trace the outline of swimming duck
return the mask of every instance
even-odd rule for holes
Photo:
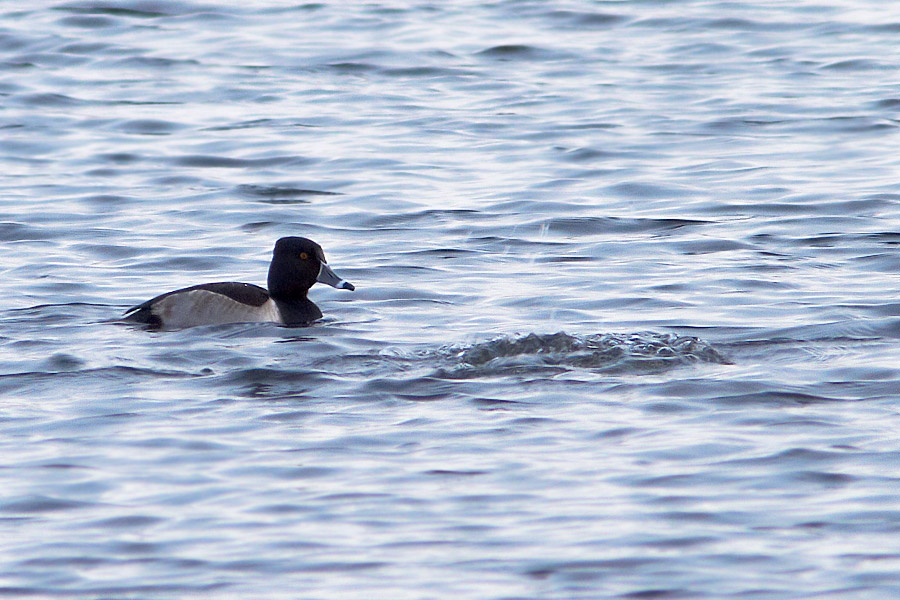
[[[210,283],[192,286],[159,295],[126,311],[123,318],[127,321],[143,323],[155,328],[174,329],[204,325],[249,322],[272,322],[288,325],[299,325],[309,323],[323,317],[322,312],[307,296],[308,289],[318,281],[338,289],[355,290],[354,286],[341,278],[327,265],[321,245],[303,237],[283,237],[276,242],[267,278],[268,290],[252,284],[233,282]]]

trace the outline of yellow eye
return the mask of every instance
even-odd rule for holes
[[[308,254],[305,252],[301,252],[299,256],[301,259],[305,260],[308,258]]]

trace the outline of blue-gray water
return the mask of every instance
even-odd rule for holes
[[[886,598],[900,596],[900,44],[900,7],[882,0],[534,2],[211,3],[79,0],[0,4],[0,596],[61,598],[741,598]],[[327,318],[307,329],[247,324],[155,333],[113,322],[125,308],[159,293],[194,283],[227,280],[263,284],[273,242],[284,234],[312,237],[356,291],[311,290]]]

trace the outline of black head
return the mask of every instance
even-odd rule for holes
[[[292,301],[305,299],[309,288],[318,281],[325,283],[339,289],[353,290],[354,286],[338,277],[328,266],[321,246],[309,239],[300,237],[284,237],[277,241],[274,250],[273,257],[268,274],[268,289],[271,296],[277,300]]]

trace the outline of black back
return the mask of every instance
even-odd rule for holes
[[[235,282],[221,282],[196,285],[179,291],[186,292],[184,291],[205,290],[224,295],[233,300],[240,303],[252,306],[261,306],[270,299],[269,293],[262,287],[251,284]]]

